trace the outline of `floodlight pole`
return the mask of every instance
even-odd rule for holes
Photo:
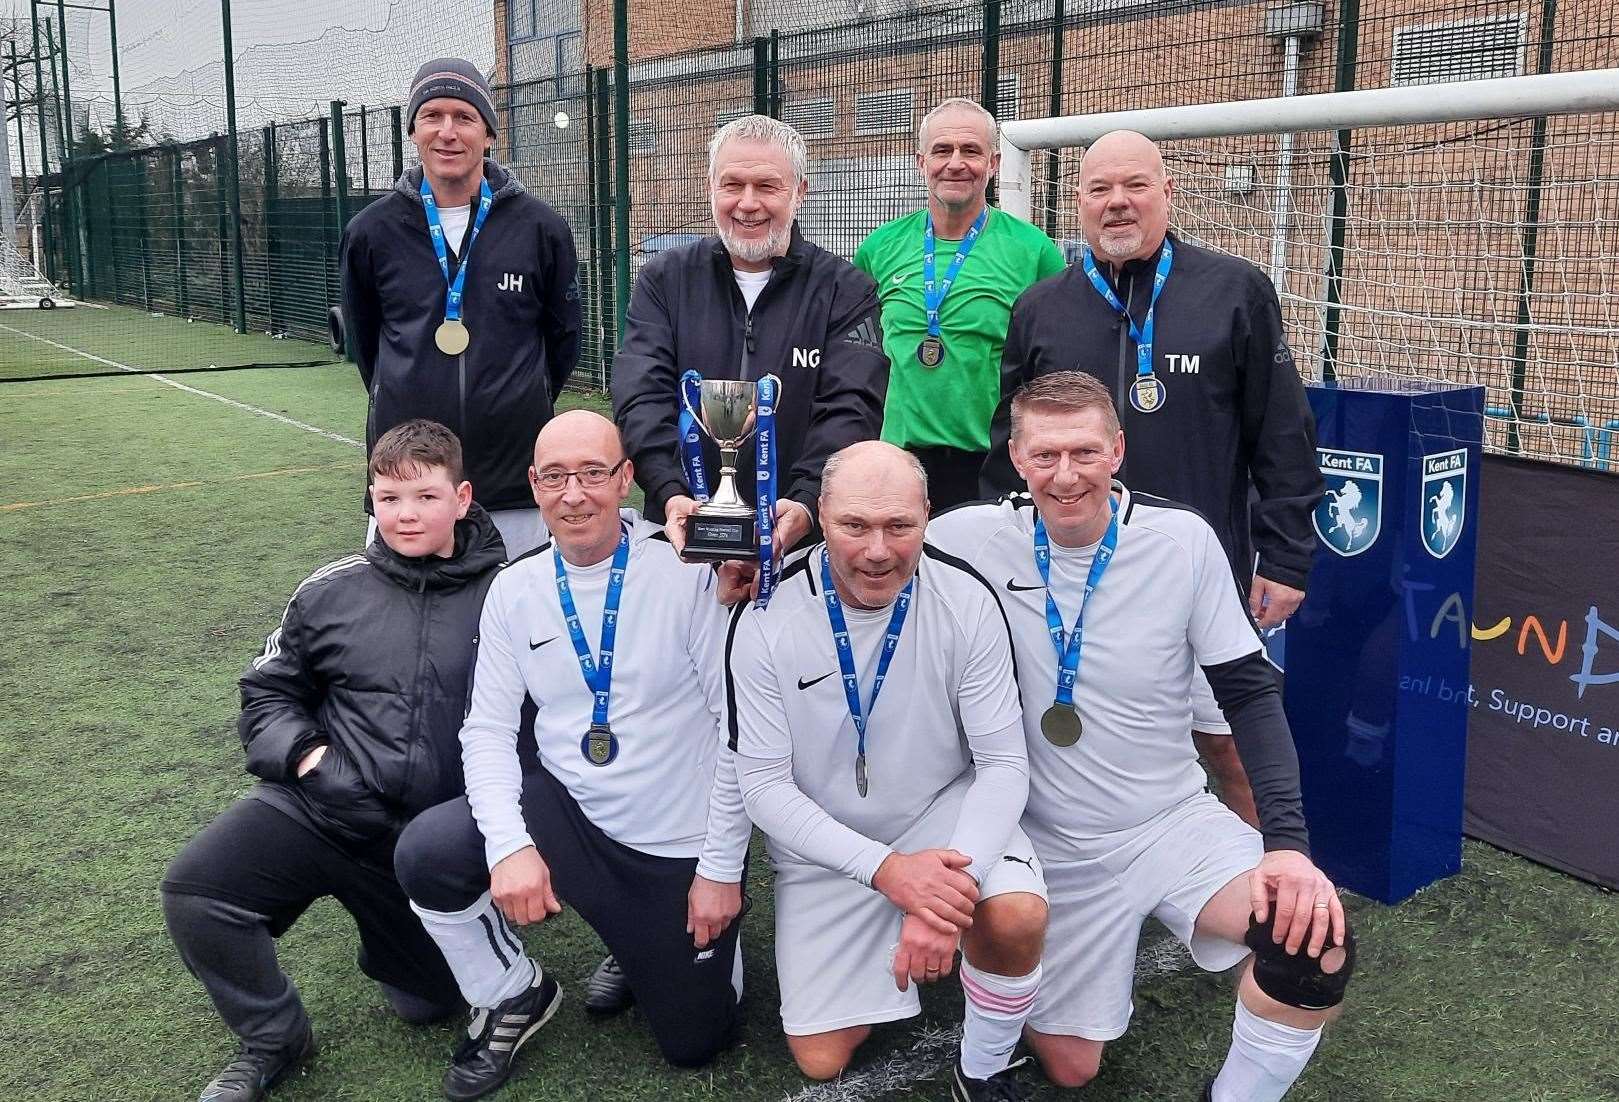
[[[630,287],[630,207],[631,201],[628,142],[630,98],[628,55],[629,51],[628,0],[613,0],[614,31],[613,56],[614,108],[614,181],[616,189],[614,218],[616,242],[615,277],[617,323],[614,336],[621,337],[624,331]]]
[[[26,185],[27,174],[27,163],[25,145],[25,133],[23,123],[22,98],[23,96],[20,67],[15,48],[15,41],[7,42],[10,55],[10,65],[13,83],[13,101],[17,107],[17,124],[19,167],[21,178]]]
[[[53,241],[49,211],[49,191],[47,183],[49,166],[47,125],[45,117],[45,102],[42,70],[38,19],[35,5],[31,1],[30,8],[36,88],[36,113],[39,132],[40,155],[41,220],[43,229],[45,262],[41,269],[46,275],[48,281],[54,281],[54,262]]]
[[[124,115],[122,106],[116,18],[116,0],[106,0],[108,13],[112,76],[115,106],[115,127],[120,136],[124,136]]]
[[[231,21],[230,0],[221,0],[225,86],[226,92],[228,165],[227,174],[233,271],[235,282],[234,307],[234,324],[238,332],[247,333],[245,298],[238,137]]]
[[[65,23],[65,9],[64,0],[56,0],[59,45],[61,60],[61,79],[63,108],[66,118],[67,143],[66,156],[71,159],[74,142],[72,131],[72,114],[70,80],[68,69],[68,42]]]

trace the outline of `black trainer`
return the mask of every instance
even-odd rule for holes
[[[584,1007],[587,1012],[603,1016],[619,1014],[628,1009],[635,1001],[633,992],[615,957],[609,954],[586,981]]]
[[[474,1009],[468,1036],[458,1047],[443,1080],[444,1094],[453,1102],[464,1102],[482,1097],[501,1087],[510,1077],[518,1051],[534,1033],[552,1017],[560,1005],[562,994],[560,985],[536,966],[537,976],[528,989],[490,1009]]]
[[[1006,1069],[987,1079],[977,1079],[965,1076],[959,1058],[952,1071],[951,1088],[952,1102],[1023,1102],[1030,1097],[1028,1088],[1018,1081],[1015,1073],[1031,1060],[1029,1056],[1012,1062]]]
[[[198,1102],[258,1102],[267,1092],[313,1057],[316,1049],[312,1028],[306,1023],[303,1035],[295,1044],[272,1051],[255,1050],[243,1044],[236,1056],[200,1093]]]

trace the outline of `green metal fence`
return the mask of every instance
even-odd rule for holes
[[[810,144],[811,190],[799,220],[810,238],[847,256],[877,224],[917,207],[925,198],[913,162],[915,125],[930,106],[949,95],[977,97],[1004,119],[1279,96],[1283,92],[1283,38],[1277,27],[1304,26],[1292,77],[1297,94],[1435,80],[1619,65],[1619,10],[1598,1],[1520,0],[1329,0],[1154,0],[1100,5],[1068,0],[995,0],[969,6],[917,8],[885,19],[856,18],[628,64],[622,94],[608,65],[497,88],[501,130],[495,154],[572,225],[578,247],[587,325],[579,383],[601,386],[609,379],[624,288],[618,273],[708,231],[705,146],[717,125],[746,112],[769,112],[795,125]],[[414,157],[398,105],[334,105],[323,117],[279,123],[240,134],[240,205],[231,209],[224,137],[73,161],[51,187],[49,274],[88,297],[229,323],[239,295],[249,329],[324,340],[327,310],[338,301],[336,255],[344,221],[388,189]],[[1580,397],[1580,410],[1537,399],[1537,379],[1524,373],[1535,318],[1502,323],[1518,368],[1498,394],[1520,451],[1517,427],[1543,416],[1553,427],[1619,415],[1619,388],[1586,353],[1571,367],[1542,369],[1540,389]],[[1502,179],[1536,200],[1512,212],[1524,287],[1534,284],[1541,186],[1544,128],[1503,155]],[[1353,266],[1360,259],[1342,244],[1347,190],[1375,147],[1346,140],[1322,183],[1320,220],[1341,232],[1319,268]],[[1043,155],[1036,218],[1059,241],[1076,236],[1070,188],[1075,157]],[[1601,203],[1619,180],[1619,122],[1605,115],[1588,129],[1581,166]],[[1576,286],[1562,295],[1558,326],[1610,333],[1608,348],[1619,347],[1619,323],[1603,300]],[[1611,255],[1619,246],[1612,222],[1598,219],[1587,238],[1557,237],[1567,257]],[[1567,440],[1538,450],[1575,459],[1580,446]],[[230,229],[233,217],[241,219],[240,281]],[[1533,310],[1526,290],[1518,313]]]

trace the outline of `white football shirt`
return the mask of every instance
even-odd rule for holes
[[[738,779],[752,819],[770,836],[772,852],[834,869],[868,885],[895,838],[942,801],[960,802],[951,847],[974,858],[969,873],[979,880],[1000,857],[1027,797],[1027,769],[1013,659],[1004,615],[988,583],[959,561],[927,548],[916,575],[912,604],[878,700],[867,721],[868,796],[860,796],[854,779],[858,737],[850,714],[821,583],[821,544],[788,566],[767,609],[740,611],[727,647],[730,699],[735,712]],[[843,603],[863,708],[869,707],[876,666],[893,608],[864,612]]]
[[[1194,665],[1211,666],[1241,658],[1262,649],[1214,531],[1194,510],[1132,493],[1115,483],[1120,500],[1118,549],[1087,606],[1075,702],[1084,727],[1079,743],[1065,748],[1052,745],[1041,734],[1040,718],[1055,699],[1058,662],[1047,622],[1044,586],[1033,555],[1034,505],[1028,494],[1011,495],[998,503],[964,506],[936,516],[929,524],[927,540],[969,562],[994,583],[1009,619],[1016,652],[1031,772],[1031,790],[1025,824],[1032,836],[1048,831],[1061,838],[1087,840],[1142,823],[1204,788],[1207,782],[1191,738],[1190,692]],[[1051,585],[1066,631],[1073,629],[1096,546],[1064,548],[1052,543]]]
[[[679,560],[658,526],[624,509],[632,537],[620,604],[612,673],[609,723],[619,742],[619,756],[606,766],[592,765],[580,744],[591,724],[593,695],[586,684],[560,605],[555,576],[556,547],[548,543],[506,566],[493,581],[484,606],[470,708],[460,734],[468,798],[485,841],[489,867],[532,842],[520,814],[521,774],[516,748],[519,713],[526,693],[538,707],[535,730],[541,764],[565,785],[588,819],[619,843],[658,857],[699,857],[699,873],[716,881],[739,880],[751,827],[742,806],[724,724],[723,645],[727,612],[715,599],[713,570]],[[566,566],[570,588],[592,658],[599,660],[603,609],[611,564],[610,559],[590,567]]]

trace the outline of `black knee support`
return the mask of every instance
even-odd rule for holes
[[[1354,932],[1346,926],[1343,965],[1334,972],[1323,972],[1320,957],[1311,958],[1302,945],[1297,953],[1291,953],[1273,939],[1275,908],[1263,924],[1251,916],[1244,943],[1254,952],[1253,976],[1262,993],[1282,1004],[1305,1010],[1325,1010],[1340,1004],[1354,969],[1356,950]],[[1329,944],[1323,948],[1323,957],[1334,948]]]

